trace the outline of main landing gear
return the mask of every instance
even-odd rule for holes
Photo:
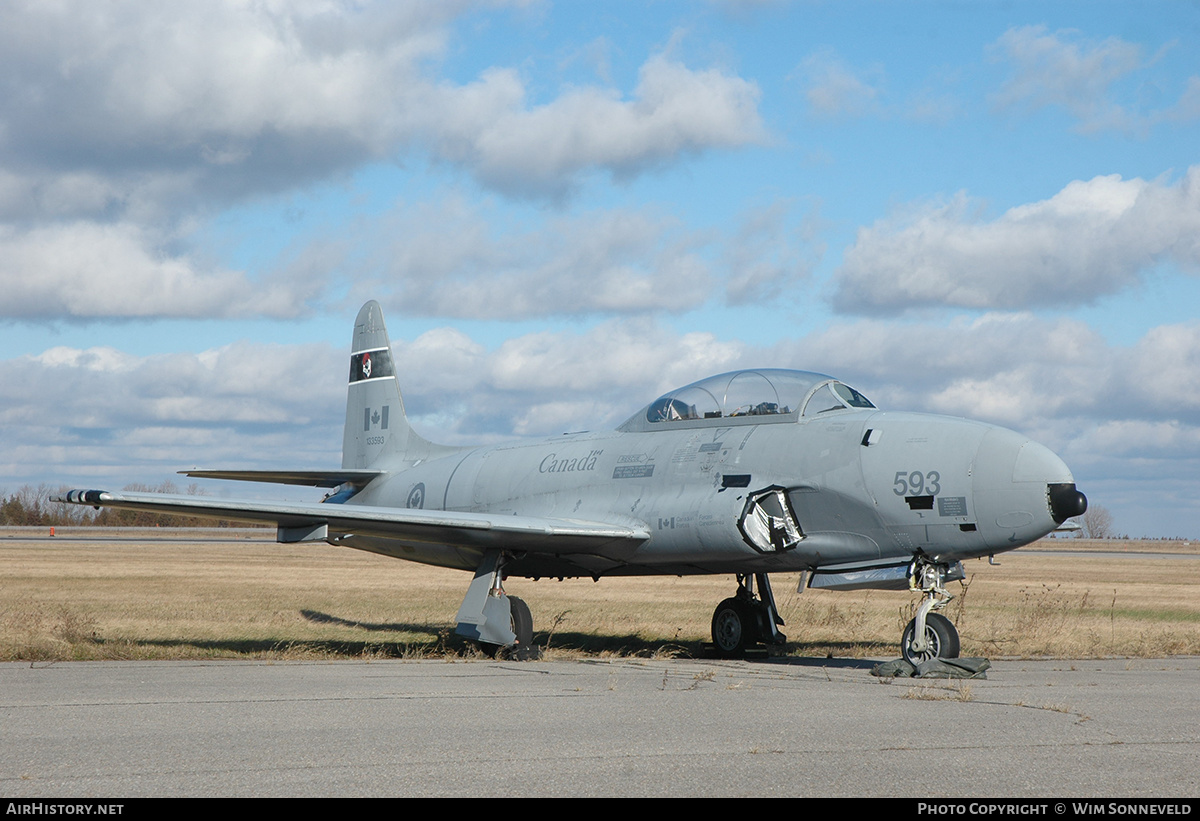
[[[925,598],[918,607],[916,616],[906,627],[903,633],[901,647],[903,656],[909,663],[914,664],[936,658],[957,658],[961,649],[957,630],[949,619],[937,612],[945,607],[953,597],[944,587],[949,565],[930,562],[922,557],[917,557],[910,566],[908,574],[910,590],[923,592]]]
[[[502,585],[504,576],[503,569],[507,556],[498,550],[488,550],[484,555],[457,615],[456,633],[477,643],[481,650],[490,657],[502,656],[518,660],[538,658],[538,649],[533,643],[533,626],[531,612],[523,599],[505,594]]]
[[[717,607],[712,618],[712,635],[714,648],[719,657],[730,658],[741,657],[747,649],[759,643],[782,644],[787,638],[776,628],[785,624],[776,609],[767,573],[750,575],[742,574],[737,575],[738,589],[734,596],[723,601]],[[753,592],[757,583],[758,595]]]

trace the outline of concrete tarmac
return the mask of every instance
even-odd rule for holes
[[[1200,656],[1157,660],[997,661],[984,681],[877,680],[867,660],[791,659],[746,662],[636,659],[538,662],[412,661],[302,663],[230,662],[0,663],[0,793],[6,797],[271,796],[901,796],[914,797],[1196,797],[1200,789]]]

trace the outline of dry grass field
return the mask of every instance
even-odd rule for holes
[[[273,531],[161,531],[150,535],[91,531],[87,536],[62,530],[54,540],[41,531],[0,531],[0,660],[390,657],[434,658],[476,656],[475,649],[449,632],[470,576],[324,545],[286,546],[272,543]],[[966,562],[967,581],[950,586],[957,596],[947,610],[962,635],[963,654],[999,657],[1149,657],[1200,652],[1200,546],[1173,542],[1069,542],[1053,540],[998,557],[999,567],[982,560]],[[549,658],[616,655],[702,655],[713,607],[735,589],[733,577],[618,578],[600,580],[508,580],[506,590],[528,601],[535,619],[535,639]],[[798,574],[771,577],[789,642],[780,652],[805,657],[896,657],[900,633],[916,599],[907,593],[878,591],[842,593],[797,589]]]

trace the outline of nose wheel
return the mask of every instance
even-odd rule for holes
[[[936,658],[958,658],[960,649],[959,637],[956,629],[950,620],[938,613],[930,613],[925,618],[924,643],[916,643],[917,622],[915,618],[907,625],[902,638],[902,652],[904,659],[913,665]]]

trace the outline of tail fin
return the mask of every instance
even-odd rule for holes
[[[356,318],[352,342],[343,447],[342,469],[380,468],[390,463],[409,464],[432,456],[434,452],[443,450],[415,433],[408,422],[398,385],[389,341],[380,305],[374,299],[363,305]]]

